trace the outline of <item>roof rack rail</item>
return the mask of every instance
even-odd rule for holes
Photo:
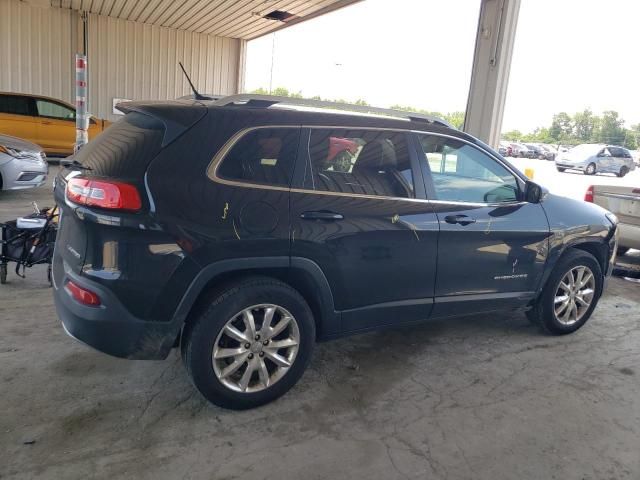
[[[267,108],[275,104],[321,108],[330,108],[369,114],[376,114],[406,119],[411,121],[431,123],[440,125],[451,128],[455,128],[443,119],[415,112],[391,109],[344,103],[291,97],[251,94],[237,94],[219,98],[211,103],[215,106],[243,106],[263,108]]]

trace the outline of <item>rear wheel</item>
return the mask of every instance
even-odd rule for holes
[[[526,313],[529,319],[549,333],[559,335],[571,333],[582,327],[590,317],[598,302],[602,291],[603,277],[599,262],[590,254],[580,250],[570,250],[561,258],[548,280],[533,308]]]
[[[7,276],[7,264],[0,264],[0,284],[6,284]]]
[[[563,172],[567,169],[566,168],[562,167],[556,167],[558,172]]]
[[[286,284],[270,278],[255,277],[232,285],[215,295],[209,307],[184,328],[182,340],[182,357],[188,372],[196,388],[211,402],[221,407],[233,409],[246,409],[260,406],[276,399],[288,391],[302,375],[310,360],[315,338],[315,325],[310,308],[300,294]]]
[[[616,175],[619,177],[624,177],[629,171],[628,167],[624,166],[623,165],[620,169],[619,173]]]
[[[596,172],[596,166],[594,163],[590,163],[586,168],[584,171],[584,174],[589,175],[594,175]]]

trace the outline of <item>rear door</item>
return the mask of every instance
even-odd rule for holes
[[[321,267],[332,289],[336,309],[342,312],[342,331],[353,331],[426,319],[431,312],[434,287],[438,223],[431,206],[425,199],[423,182],[410,136],[406,132],[356,128],[314,128],[303,130],[300,153],[304,168],[297,168],[291,195],[292,258],[300,257],[312,260]]]
[[[24,139],[37,144],[37,120],[35,112],[35,105],[32,98],[28,96],[0,94],[0,133]]]
[[[39,98],[35,98],[35,104],[38,117],[38,126],[37,133],[40,145],[50,152],[64,154],[69,154],[73,152],[73,148],[75,141],[75,110],[61,103]]]
[[[447,316],[487,311],[524,305],[532,298],[540,283],[547,252],[549,228],[546,216],[540,204],[531,204],[520,200],[523,182],[502,162],[472,144],[456,138],[431,134],[416,134],[420,145],[428,192],[440,225],[434,311],[433,316]]]

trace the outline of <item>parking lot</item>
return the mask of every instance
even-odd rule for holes
[[[0,286],[0,360],[2,380],[0,403],[0,478],[281,478],[349,478],[636,479],[640,477],[640,284],[612,277],[606,294],[588,325],[573,335],[555,338],[541,334],[521,314],[481,316],[431,322],[417,327],[368,334],[317,345],[311,366],[298,385],[283,398],[265,407],[245,412],[226,411],[208,404],[189,383],[176,351],[165,362],[120,360],[94,351],[66,336],[55,314],[44,268],[34,267],[23,280],[10,271],[8,284]],[[536,180],[556,191],[580,197],[589,184],[597,182],[638,182],[638,170],[623,179],[556,173],[551,161],[513,160],[517,167],[534,166]],[[29,212],[32,199],[42,207],[51,204],[50,182],[35,191],[0,192],[0,221]],[[640,266],[640,251],[624,260]]]

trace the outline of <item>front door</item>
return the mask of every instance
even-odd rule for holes
[[[303,131],[299,158],[306,168],[297,169],[291,196],[292,256],[310,259],[321,267],[331,287],[336,310],[341,311],[342,331],[356,331],[380,326],[406,323],[426,319],[430,314],[434,289],[438,223],[431,206],[424,198],[424,183],[419,170],[416,152],[410,144],[408,134],[403,132],[336,128],[311,128]]]
[[[429,134],[418,134],[428,191],[440,224],[434,316],[446,316],[480,312],[524,305],[532,298],[540,282],[547,253],[549,228],[546,216],[540,204],[521,202],[523,183],[506,165],[470,143],[457,139]]]
[[[39,143],[47,152],[61,154],[72,154],[75,141],[76,130],[75,115],[75,110],[61,103],[51,101],[44,99],[36,98],[35,101],[39,121],[38,130],[38,135]]]

